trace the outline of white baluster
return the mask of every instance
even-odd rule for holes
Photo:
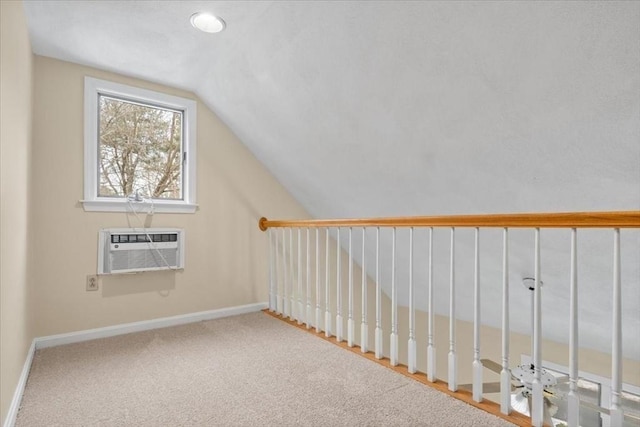
[[[392,233],[392,269],[391,280],[392,287],[391,291],[392,303],[392,316],[391,323],[390,346],[390,363],[393,367],[398,365],[398,345],[397,312],[397,300],[396,277],[396,229],[394,226]]]
[[[312,317],[311,313],[312,309],[311,302],[311,296],[310,281],[311,283],[310,275],[310,231],[308,227],[306,230],[306,293],[306,307],[305,320],[306,328],[309,329],[311,328],[311,321]]]
[[[275,267],[276,265],[276,288],[277,298],[276,305],[278,314],[282,315],[284,311],[284,270],[282,267],[284,259],[284,242],[280,240],[280,234],[278,229],[274,229],[275,244],[276,250]]]
[[[448,365],[448,389],[451,391],[457,391],[457,361],[455,335],[455,228],[451,227],[451,237],[450,270],[450,288],[449,321],[449,342]]]
[[[363,227],[362,232],[362,294],[361,292],[362,300],[362,308],[361,331],[361,343],[360,341],[361,352],[364,353],[368,352],[368,335],[367,312],[367,285],[366,262],[365,242],[366,236],[366,228]]]
[[[349,347],[353,347],[354,343],[354,327],[355,325],[353,317],[353,310],[354,306],[353,295],[353,269],[352,236],[352,227],[349,227],[348,232],[349,230],[348,252],[349,256],[348,283],[348,320],[347,324],[348,328],[347,335],[347,343]]]
[[[480,357],[480,329],[481,319],[480,296],[480,262],[479,249],[479,228],[475,228],[475,252],[474,275],[474,340],[473,371],[473,399],[477,402],[482,402],[483,386],[483,366]]]
[[[337,243],[336,247],[337,253],[337,302],[336,327],[336,340],[340,343],[343,339],[343,328],[342,305],[342,293],[341,270],[341,256],[340,233],[340,228],[337,228]]]
[[[577,231],[574,227],[571,231],[570,285],[570,364],[569,368],[570,372],[570,378],[568,398],[568,423],[569,427],[579,427],[579,409],[580,403],[578,391],[578,308],[577,267]]]
[[[534,341],[535,325],[536,320],[535,315],[535,277],[534,279],[533,287],[528,289],[532,290],[531,291],[530,298],[530,323],[529,321],[530,329],[530,337],[532,337],[530,344],[530,351],[533,359],[536,350]]]
[[[536,227],[535,234],[534,271],[535,271],[534,298],[534,329],[533,344],[534,350],[533,354],[534,374],[534,378],[532,384],[532,394],[531,417],[532,426],[539,427],[543,426],[544,416],[543,387],[541,379],[542,362],[541,353],[541,291],[540,264],[540,229]]]
[[[297,299],[298,303],[297,310],[297,315],[296,317],[298,325],[302,325],[304,314],[304,310],[302,284],[302,265],[301,234],[301,230],[299,227],[297,230],[297,248],[298,252],[297,263],[298,270],[297,289]]]
[[[511,375],[509,367],[509,284],[508,239],[508,229],[504,227],[503,236],[503,263],[502,304],[502,357],[501,384],[501,391],[500,402],[501,412],[508,415],[511,410],[510,397],[511,399]]]
[[[435,375],[436,373],[436,352],[434,340],[434,317],[433,282],[433,228],[429,228],[429,248],[428,271],[428,325],[427,348],[427,377],[429,381],[434,382],[436,379]]]
[[[290,286],[289,292],[290,302],[289,319],[294,320],[295,316],[296,301],[295,300],[295,272],[294,268],[293,233],[293,229],[289,227],[289,250]]]
[[[326,240],[325,245],[325,268],[326,266],[325,275],[325,336],[329,338],[332,334],[332,327],[331,329],[332,322],[332,318],[330,306],[331,301],[330,298],[330,245],[329,247],[330,239],[330,231],[328,227],[325,231]]]
[[[283,309],[283,316],[286,317],[290,315],[290,302],[288,290],[289,277],[288,270],[287,260],[286,245],[286,231],[283,227],[282,232],[282,244],[283,276],[284,276],[282,301]]]
[[[618,427],[622,426],[624,415],[621,405],[622,351],[622,330],[621,325],[622,317],[621,274],[620,247],[620,229],[614,229],[614,249],[613,272],[613,320],[612,341],[612,364],[611,387],[610,424],[611,427]]]
[[[319,333],[321,330],[321,306],[320,301],[321,297],[320,276],[320,265],[319,242],[319,228],[315,228],[315,265],[316,277],[315,281],[316,289],[316,306],[315,323],[316,333]]]
[[[380,360],[383,356],[383,333],[381,316],[381,294],[380,271],[380,228],[376,227],[376,303],[376,317],[375,340],[375,357]]]
[[[414,229],[412,226],[409,230],[409,328],[408,351],[408,372],[412,374],[416,372],[416,351],[415,328],[415,311],[414,296],[413,273],[413,233]]]

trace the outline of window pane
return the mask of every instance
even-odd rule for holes
[[[182,112],[122,100],[105,96],[99,96],[99,181],[98,196],[103,197],[123,197],[137,193],[147,198],[168,199],[182,199]]]

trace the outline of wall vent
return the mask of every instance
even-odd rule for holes
[[[130,273],[159,270],[184,269],[184,230],[172,228],[111,228],[99,230],[98,257],[98,274],[107,274]]]

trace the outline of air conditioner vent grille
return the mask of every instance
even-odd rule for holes
[[[165,260],[170,266],[175,267],[177,264],[178,249],[158,249],[157,251],[153,249],[145,250],[127,250],[113,251],[111,254],[111,266],[112,270],[142,270],[166,268]]]

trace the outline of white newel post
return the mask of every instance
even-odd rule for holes
[[[367,301],[367,284],[366,261],[366,250],[365,246],[366,236],[366,229],[367,228],[363,227],[362,232],[362,288],[361,292],[362,300],[362,307],[361,330],[361,343],[360,341],[361,352],[365,353],[368,352],[368,344]]]
[[[412,374],[416,372],[417,369],[416,364],[416,350],[415,327],[415,312],[414,295],[413,272],[413,235],[414,229],[412,226],[409,230],[409,328],[408,351],[408,372]]]
[[[427,377],[429,381],[434,382],[436,378],[435,376],[436,372],[436,354],[434,340],[434,311],[433,307],[434,303],[433,298],[433,228],[429,227],[429,239],[428,278],[428,325],[427,348]]]
[[[376,226],[376,280],[376,317],[375,340],[375,357],[380,360],[383,356],[383,333],[381,317],[381,294],[380,271],[380,228]]]
[[[393,367],[398,365],[398,344],[397,321],[397,300],[396,277],[396,228],[393,226],[392,233],[392,251],[391,292],[392,304],[391,308],[392,312],[390,342],[390,363]]]
[[[473,371],[473,387],[472,392],[474,401],[478,402],[482,402],[483,386],[483,374],[482,376],[483,366],[480,357],[480,332],[481,318],[480,295],[480,265],[479,228],[475,228],[475,251],[474,274],[474,340],[473,363],[472,367]]]
[[[267,233],[268,237],[268,245],[269,267],[269,285],[269,311],[273,312],[276,309],[274,301],[275,300],[274,283],[274,255],[273,234],[272,229],[268,229]]]
[[[621,288],[621,271],[620,248],[620,229],[614,229],[614,240],[613,281],[613,302],[612,357],[611,392],[610,419],[610,427],[621,427],[623,422],[624,414],[621,405],[622,371],[622,312],[621,307],[622,303]]]
[[[448,389],[451,391],[457,391],[457,358],[456,351],[455,328],[455,255],[455,228],[451,227],[450,260],[450,278],[449,323],[449,342],[448,365]]]
[[[509,327],[509,277],[508,246],[508,229],[504,227],[503,234],[503,272],[502,295],[502,356],[501,385],[500,406],[502,414],[509,414],[511,409],[510,399],[511,395],[511,375],[509,367],[509,336],[510,332]]]
[[[577,230],[572,227],[571,232],[570,278],[570,346],[569,350],[570,354],[570,378],[568,398],[568,423],[569,427],[579,427],[579,409],[580,403],[578,391],[578,298],[577,275]]]

